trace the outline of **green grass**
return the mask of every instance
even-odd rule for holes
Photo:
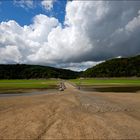
[[[105,79],[101,78],[103,79],[99,78],[93,78],[95,79],[91,78],[93,79],[78,79],[68,80],[71,82],[77,85],[92,85],[90,86],[95,85],[133,85],[131,86],[136,85],[140,85],[140,79],[136,78],[135,79],[133,78],[105,78],[107,79],[103,78]]]
[[[57,85],[59,81],[57,80],[53,80],[49,79],[47,80],[0,80],[0,90],[15,89],[45,89],[43,88],[47,89],[50,88],[55,88]]]

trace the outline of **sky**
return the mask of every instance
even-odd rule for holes
[[[140,54],[140,1],[97,1],[78,1],[74,0],[69,1],[63,0],[0,0],[0,64],[14,64],[18,63],[23,64],[33,64],[50,66],[69,69],[77,71],[85,70],[86,69],[104,61],[112,58],[125,57],[132,56]]]

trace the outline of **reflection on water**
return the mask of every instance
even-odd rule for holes
[[[116,87],[117,86],[113,87],[95,87],[91,86],[93,87],[81,87],[81,90],[88,91],[104,92],[127,92],[134,93],[140,91],[140,86],[133,86],[127,87],[129,86],[122,86],[124,87],[120,86]]]

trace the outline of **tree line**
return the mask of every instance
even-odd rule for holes
[[[97,65],[82,72],[77,72],[69,70],[57,68],[46,66],[33,65],[19,64],[0,64],[0,79],[38,79],[42,78],[43,79],[54,78],[69,79],[73,79],[81,77],[124,77],[140,77],[140,55],[138,55],[138,56],[126,58],[117,58],[109,60],[106,61]]]
[[[97,65],[93,67],[88,69],[84,72],[83,72],[82,76],[85,77],[140,77],[140,55],[137,55],[139,56],[124,58],[117,58],[110,60],[107,61]]]
[[[0,79],[36,79],[41,78],[45,79],[52,78],[56,78],[69,79],[73,78],[73,79],[78,77],[80,73],[69,70],[62,69],[56,68],[45,66],[34,65],[18,64],[1,64],[0,67]]]

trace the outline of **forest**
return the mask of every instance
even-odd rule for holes
[[[134,57],[122,58],[116,58],[109,60],[108,60],[93,67],[88,69],[82,73],[82,76],[85,77],[140,77],[140,55],[138,55]]]
[[[81,77],[89,78],[96,77],[140,77],[140,55],[137,55],[139,56],[124,58],[116,58],[109,60],[106,61],[86,70],[81,72],[77,72],[69,70],[57,68],[46,66],[33,65],[19,64],[0,64],[0,79],[43,79],[54,78],[69,79],[73,79]]]
[[[0,79],[43,79],[54,78],[69,79],[73,79],[78,77],[80,75],[78,74],[80,73],[76,72],[70,70],[62,69],[46,66],[33,65],[19,64],[1,64],[0,67]]]

